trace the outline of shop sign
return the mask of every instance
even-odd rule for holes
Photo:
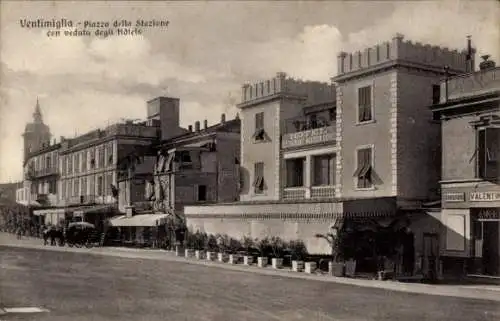
[[[500,221],[500,210],[496,208],[493,208],[489,209],[481,209],[478,214],[478,220],[479,220]]]
[[[471,192],[470,195],[470,201],[500,201],[500,192]]]
[[[448,202],[464,202],[465,200],[465,193],[461,192],[454,192],[452,193],[444,193],[443,196],[443,201]]]

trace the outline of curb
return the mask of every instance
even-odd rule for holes
[[[333,283],[384,290],[426,295],[432,295],[482,300],[496,301],[500,302],[500,297],[497,290],[489,289],[469,289],[461,287],[443,286],[439,286],[427,284],[409,284],[398,282],[351,279],[318,274],[306,274],[303,272],[295,272],[285,269],[259,268],[255,265],[249,266],[245,266],[240,264],[234,265],[214,261],[198,260],[194,258],[177,257],[174,253],[162,250],[154,250],[148,251],[132,249],[123,250],[119,248],[89,248],[48,247],[41,245],[0,244],[0,246],[35,249],[58,252],[83,253],[87,254],[113,257],[168,261],[194,265],[205,266],[212,268],[222,268],[228,270],[272,276]]]

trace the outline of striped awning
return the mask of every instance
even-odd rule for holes
[[[112,210],[113,206],[109,205],[95,205],[97,206],[92,206],[80,207],[75,210],[72,211],[74,216],[77,217],[85,215],[83,214],[91,213],[95,213],[108,211]]]
[[[170,214],[140,214],[132,216],[123,215],[117,216],[110,219],[111,226],[120,227],[150,227],[159,226],[167,223],[168,217],[169,219]]]

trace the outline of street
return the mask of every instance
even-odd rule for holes
[[[500,320],[500,307],[498,302],[405,293],[314,281],[270,276],[175,262],[97,256],[80,253],[45,251],[18,248],[0,247],[1,255],[0,268],[0,307],[40,307],[49,311],[36,313],[10,313],[0,316],[0,320],[182,320],[342,320],[362,321],[367,320]]]

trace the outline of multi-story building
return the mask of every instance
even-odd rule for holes
[[[392,40],[352,54],[342,53],[338,56],[338,74],[333,79],[336,86],[301,83],[280,76],[270,81],[243,88],[243,101],[240,105],[242,121],[242,160],[243,186],[239,203],[223,205],[185,208],[186,216],[205,215],[218,219],[206,223],[204,228],[210,232],[237,234],[250,234],[254,237],[269,235],[303,239],[311,253],[330,253],[329,244],[323,240],[315,238],[315,234],[324,233],[341,218],[344,226],[357,233],[353,239],[359,268],[369,270],[377,269],[376,260],[363,258],[373,256],[373,246],[369,248],[364,230],[385,230],[387,226],[393,226],[396,233],[402,231],[403,264],[407,273],[414,273],[423,264],[429,266],[435,262],[428,259],[434,254],[428,245],[433,243],[439,228],[439,220],[427,214],[426,203],[439,199],[438,186],[440,166],[440,129],[428,107],[439,93],[440,80],[445,74],[445,65],[450,75],[462,74],[472,61],[473,52],[460,51],[403,41],[403,36],[398,34]],[[307,118],[306,122],[296,121],[295,117]],[[312,91],[297,90],[304,87],[316,89]]]
[[[500,68],[495,67],[495,63],[484,56],[485,61],[481,62],[479,71],[449,78],[441,82],[441,94],[440,101],[431,107],[442,124],[442,176],[441,180],[442,200],[442,220],[444,227],[441,252],[444,273],[459,275],[464,273],[500,276],[500,187],[499,183],[500,171]]]
[[[165,219],[169,216],[178,220],[173,225],[185,222],[183,212],[184,206],[189,205],[236,201],[239,196],[240,121],[237,117],[237,119],[226,121],[224,113],[220,123],[210,126],[205,119],[202,129],[199,121],[195,122],[194,128],[190,125],[186,133],[164,141],[157,147],[157,154],[155,167],[150,169],[149,176],[145,172],[136,170],[133,177],[130,181],[135,181],[135,186],[143,186],[146,182],[146,188],[142,190],[142,199],[136,197],[129,207],[129,214],[111,219],[111,225],[132,232],[125,238],[143,242],[142,235],[144,230],[153,227],[157,227],[166,223]],[[175,234],[170,233],[170,238]]]
[[[55,142],[51,143],[51,136],[49,126],[44,123],[38,99],[33,116],[33,122],[27,124],[23,136],[23,148],[24,152],[23,161],[23,186],[16,191],[16,202],[20,204],[35,208],[55,206],[57,203],[57,182],[59,178],[59,173],[57,169],[59,144]]]
[[[53,188],[58,191],[55,204],[51,208],[34,211],[35,215],[45,216],[45,223],[58,224],[63,219],[78,217],[84,220],[100,225],[104,218],[117,213],[120,209],[118,200],[125,202],[130,202],[130,187],[122,190],[118,186],[118,182],[122,176],[126,175],[127,162],[132,154],[137,154],[138,150],[147,149],[161,138],[166,138],[178,135],[181,130],[178,125],[179,107],[179,99],[159,97],[148,102],[147,107],[148,117],[146,121],[136,123],[132,121],[111,125],[103,129],[98,129],[71,139],[62,138],[60,143],[53,147],[57,153],[58,159],[52,159],[50,173],[58,176],[57,183]],[[144,161],[142,166],[153,168],[155,158]],[[46,174],[44,168],[38,169]],[[44,148],[44,156],[47,156]]]

